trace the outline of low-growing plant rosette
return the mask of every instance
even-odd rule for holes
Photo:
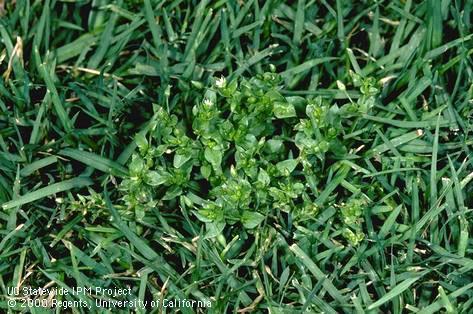
[[[359,86],[363,96],[356,102],[351,101],[341,108],[321,98],[285,97],[281,92],[283,84],[279,75],[272,71],[247,79],[228,81],[223,77],[216,79],[212,87],[205,90],[204,95],[187,113],[188,120],[181,119],[160,106],[154,106],[155,112],[147,128],[134,137],[138,150],[132,157],[129,166],[129,176],[120,185],[127,208],[135,212],[136,219],[143,220],[149,208],[158,206],[160,210],[168,211],[181,207],[191,208],[195,217],[206,225],[206,238],[218,237],[224,244],[223,232],[226,226],[240,225],[246,230],[252,229],[282,214],[291,215],[296,223],[309,219],[315,219],[320,208],[326,202],[318,199],[324,187],[322,180],[327,172],[335,172],[345,167],[341,162],[349,152],[346,141],[342,141],[344,119],[352,119],[368,111],[373,104],[378,90],[371,79],[367,83],[352,74],[355,86]],[[351,216],[360,223],[359,214],[342,210],[349,205],[342,205],[340,222],[344,228],[343,236],[355,246],[364,238],[361,225],[346,221]],[[327,163],[327,156],[340,161]],[[331,203],[338,201],[332,198]]]

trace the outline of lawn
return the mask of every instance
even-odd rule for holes
[[[302,0],[292,1],[182,0],[166,1],[144,0],[0,0],[0,259],[0,313],[420,313],[473,313],[473,100],[473,0],[455,0]]]

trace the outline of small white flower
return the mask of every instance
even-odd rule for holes
[[[220,77],[222,78],[217,79],[215,83],[216,87],[220,89],[225,88],[227,83],[226,78],[223,76]]]
[[[213,103],[210,99],[204,99],[203,103],[204,105],[205,106],[210,107],[214,104]]]

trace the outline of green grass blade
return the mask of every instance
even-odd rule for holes
[[[53,80],[49,73],[49,69],[47,69],[45,63],[41,63],[38,70],[46,85],[56,112],[60,121],[61,121],[63,127],[66,132],[71,131],[72,125],[70,120],[66,112],[55,85]],[[38,54],[37,49],[35,54]]]
[[[5,210],[26,204],[30,203],[48,196],[58,193],[70,190],[75,188],[79,188],[93,184],[92,179],[84,177],[79,177],[68,180],[52,184],[48,186],[29,193],[25,194],[14,200],[5,203],[1,206],[3,210]]]
[[[368,305],[367,310],[373,310],[381,306],[387,302],[401,294],[417,281],[424,275],[428,273],[428,271],[424,271],[419,275],[417,275],[411,278],[406,279],[393,288],[387,293],[378,300],[369,306]]]
[[[297,244],[292,244],[289,248],[300,260],[309,270],[315,277],[318,281],[323,281],[322,285],[326,290],[334,299],[343,304],[345,303],[345,297],[341,293],[326,276],[309,257]]]
[[[158,254],[153,250],[124,223],[121,219],[118,213],[114,207],[111,203],[106,189],[104,193],[107,207],[112,215],[114,224],[116,224],[118,228],[125,236],[131,243],[143,256],[149,260],[153,260],[157,258]]]
[[[54,156],[50,156],[36,161],[28,165],[21,169],[20,174],[23,177],[27,176],[40,169],[48,166],[57,162],[58,158]]]
[[[65,156],[69,157],[85,164],[86,165],[107,173],[118,176],[122,177],[127,175],[128,173],[127,169],[118,163],[110,160],[104,157],[89,152],[68,148],[67,148],[60,151],[59,154]]]

